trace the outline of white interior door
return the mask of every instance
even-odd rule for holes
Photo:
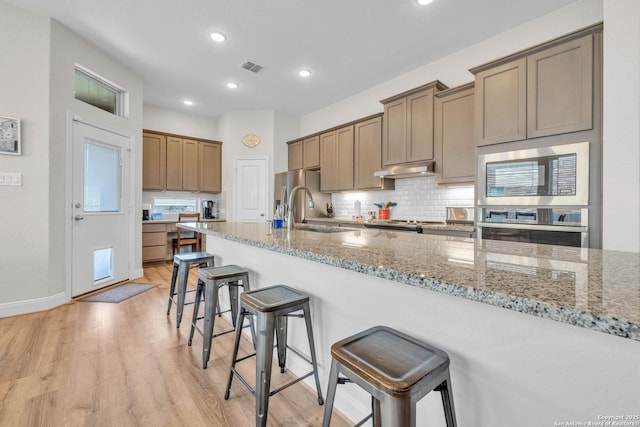
[[[240,222],[252,222],[263,221],[267,219],[267,189],[268,181],[266,163],[266,158],[248,158],[246,159],[236,159],[235,169],[236,173],[235,209],[236,215],[236,220]]]
[[[71,285],[72,297],[121,281],[128,279],[129,247],[129,163],[130,139],[120,135],[79,122],[74,121],[73,130],[72,201],[73,205],[72,234]]]

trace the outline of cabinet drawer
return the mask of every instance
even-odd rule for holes
[[[142,243],[143,247],[152,246],[160,246],[158,245],[166,246],[167,240],[167,236],[166,232],[147,232],[142,234]]]
[[[143,262],[147,261],[158,260],[163,260],[167,257],[166,250],[166,246],[152,246],[148,247],[142,247],[142,258]]]
[[[166,230],[165,225],[165,223],[155,224],[144,223],[142,229],[143,233],[152,232],[163,232]]]

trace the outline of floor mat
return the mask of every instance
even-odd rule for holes
[[[107,290],[96,293],[80,299],[77,301],[90,302],[118,303],[148,290],[158,285],[157,284],[141,283],[124,283],[126,284],[116,286]]]

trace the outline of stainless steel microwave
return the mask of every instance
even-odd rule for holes
[[[569,144],[478,155],[478,206],[546,206],[550,205],[577,206],[585,206],[589,204],[589,141]]]

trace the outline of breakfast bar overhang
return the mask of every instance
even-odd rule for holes
[[[207,251],[216,255],[216,265],[239,264],[248,267],[255,288],[285,283],[310,293],[321,380],[325,389],[330,361],[330,344],[374,325],[387,325],[444,349],[451,358],[452,385],[459,425],[488,426],[553,426],[568,422],[598,422],[611,415],[637,416],[640,411],[638,388],[640,375],[640,254],[428,235],[361,229],[325,233],[303,227],[293,230],[271,229],[268,223],[187,223],[179,226],[205,234]],[[354,421],[369,412],[369,397],[355,386],[342,386],[334,406]],[[425,425],[444,426],[444,420],[437,392],[418,403],[418,417]],[[290,342],[305,350],[305,328],[291,321]],[[304,363],[292,357],[289,367],[296,375],[305,371]]]

